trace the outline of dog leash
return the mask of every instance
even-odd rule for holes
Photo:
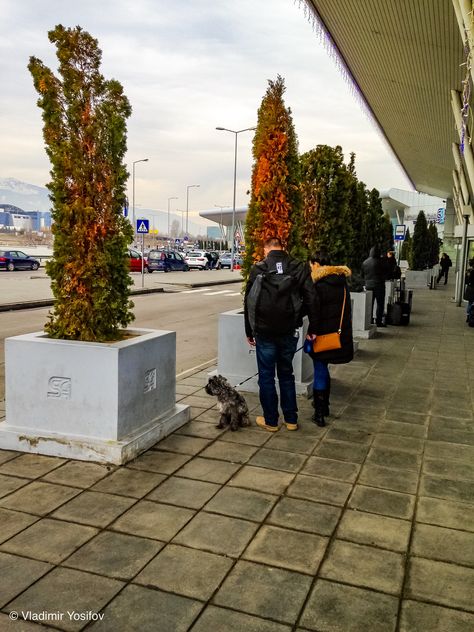
[[[248,381],[252,379],[257,376],[259,372],[257,371],[255,374],[247,378],[234,386],[234,388],[236,388],[242,385]],[[295,354],[304,348],[304,343],[302,346],[295,351]]]

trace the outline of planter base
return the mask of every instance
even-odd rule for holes
[[[140,454],[187,422],[190,416],[190,407],[177,404],[174,409],[166,414],[151,421],[147,426],[119,440],[104,440],[93,437],[49,433],[44,431],[29,435],[25,433],[25,428],[16,427],[6,422],[0,423],[0,445],[2,449],[74,459],[121,465],[135,458]]]

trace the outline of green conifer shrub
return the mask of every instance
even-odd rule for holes
[[[59,25],[49,32],[49,39],[55,46],[59,64],[57,76],[36,57],[31,57],[28,67],[39,95],[38,104],[42,111],[44,140],[51,165],[51,180],[48,186],[53,207],[52,211],[54,242],[53,257],[46,266],[55,300],[54,307],[45,328],[50,337],[86,341],[105,341],[120,338],[120,327],[126,327],[133,319],[129,297],[131,282],[126,248],[133,238],[133,228],[123,215],[127,171],[123,161],[126,150],[126,119],[131,115],[131,108],[120,83],[115,80],[106,80],[100,72],[101,54],[97,41],[80,27],[69,29]]]

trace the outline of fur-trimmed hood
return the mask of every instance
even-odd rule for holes
[[[335,266],[329,265],[316,267],[311,266],[311,277],[314,283],[326,277],[332,275],[350,277],[352,273],[349,267],[343,265]]]

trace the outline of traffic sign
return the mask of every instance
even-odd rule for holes
[[[147,219],[137,219],[136,222],[136,232],[140,234],[148,234],[149,232],[149,220]]]
[[[405,235],[406,225],[396,225],[395,230],[395,241],[402,241],[405,239]]]
[[[189,239],[190,238],[186,235],[183,237],[183,241],[188,241]]]
[[[438,208],[437,212],[437,216],[436,223],[443,224],[445,223],[445,210],[446,210],[443,206],[442,208]]]
[[[181,243],[181,239],[179,238],[175,238],[175,243],[177,244]]]

